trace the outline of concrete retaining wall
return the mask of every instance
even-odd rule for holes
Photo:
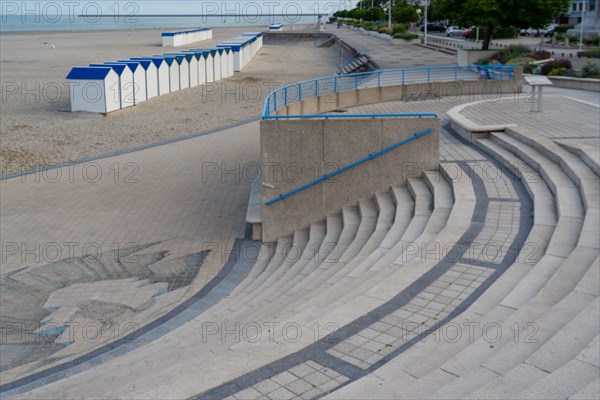
[[[439,168],[439,142],[440,122],[438,118],[355,118],[350,119],[286,120],[261,120],[261,159],[263,171],[262,206],[263,242],[275,241],[278,237],[306,227],[312,222],[323,218],[329,213],[348,205],[356,204],[358,199],[367,197],[378,191],[387,190],[390,186],[404,183],[408,177],[420,176],[423,171]],[[428,128],[434,129],[431,133],[360,165],[352,169],[269,206],[264,203],[358,160],[399,142]]]
[[[600,79],[582,78],[577,78],[557,76],[548,76],[554,86],[562,88],[585,90],[600,92]]]
[[[317,97],[308,98],[277,110],[276,115],[300,115],[324,113],[353,106],[377,103],[385,101],[411,101],[428,100],[446,97],[448,101],[458,96],[485,94],[491,98],[495,98],[502,94],[522,92],[522,70],[516,69],[514,73],[514,80],[469,80],[450,82],[440,82],[420,83],[401,85],[385,86],[378,88],[369,88],[333,93]]]

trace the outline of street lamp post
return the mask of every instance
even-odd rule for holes
[[[388,27],[390,31],[390,35],[392,31],[392,0],[389,0],[388,18]]]
[[[427,45],[428,31],[428,0],[426,0],[425,3],[424,22],[424,45]]]
[[[583,2],[583,7],[581,16],[580,31],[579,50],[582,50],[583,46],[584,19],[586,10],[587,8],[587,1],[585,0]]]

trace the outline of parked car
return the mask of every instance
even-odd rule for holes
[[[427,28],[428,32],[443,32],[446,30],[446,26],[436,23],[429,23],[428,25],[427,23]],[[424,32],[425,28],[424,24],[420,29],[421,32]]]
[[[552,24],[548,26],[539,31],[541,35],[542,35],[545,37],[551,37],[554,35],[556,26],[555,24]]]
[[[456,35],[463,35],[465,31],[465,28],[461,28],[456,26],[451,26],[447,28],[445,32],[446,36],[452,37]]]
[[[550,37],[554,35],[554,30],[557,25],[555,24],[551,24],[541,29],[528,28],[526,29],[520,29],[519,31],[519,35],[526,36],[537,36],[535,37],[541,36]]]

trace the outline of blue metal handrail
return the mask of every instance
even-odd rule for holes
[[[360,86],[369,87],[378,87],[394,85],[402,85],[410,83],[447,82],[455,81],[467,78],[473,79],[481,76],[491,80],[513,78],[513,70],[516,65],[510,64],[491,64],[489,65],[454,66],[442,66],[415,68],[381,70],[342,75],[336,75],[304,81],[287,85],[270,93],[265,100],[263,111],[263,119],[272,119],[279,108],[284,107],[309,97],[315,97],[338,93],[350,90],[357,90]]]
[[[267,201],[265,204],[269,206],[306,189],[316,185],[357,166],[368,161],[384,154],[392,150],[421,137],[433,131],[432,127],[427,129],[397,143],[383,149],[378,152],[369,155],[357,161],[339,169],[316,180],[284,194],[280,194],[277,198]]]

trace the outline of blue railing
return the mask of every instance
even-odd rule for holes
[[[322,96],[362,88],[368,88],[415,83],[444,82],[480,79],[512,79],[515,65],[493,64],[478,66],[447,66],[382,70],[360,73],[330,76],[287,85],[272,92],[266,98],[263,111],[263,119],[273,119],[277,111],[291,104],[307,98]]]
[[[329,174],[326,174],[322,177],[282,195],[281,194],[274,199],[267,201],[265,204],[269,206],[304,190],[316,185],[353,168],[359,165],[384,154],[405,144],[424,136],[433,131],[432,127],[427,129],[397,143],[383,149],[378,152],[369,155],[357,161],[339,169]]]

